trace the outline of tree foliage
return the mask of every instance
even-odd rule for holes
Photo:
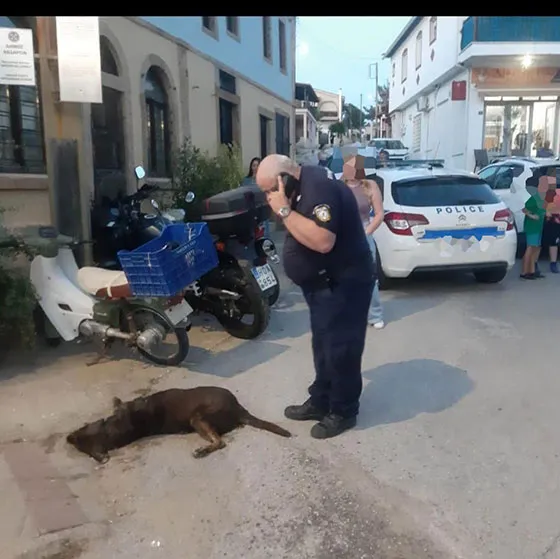
[[[16,266],[17,259],[22,255],[31,256],[24,244],[8,231],[0,226],[0,353],[8,348],[13,349],[28,349],[33,347],[35,342],[35,325],[33,316],[37,303],[35,291],[31,283],[27,270],[23,270]],[[0,207],[0,218],[5,211]]]
[[[329,128],[330,133],[335,135],[339,137],[343,136],[346,132],[346,126],[344,122],[340,121],[337,122],[332,124],[331,124]]]
[[[172,186],[174,190],[173,197],[174,207],[184,208],[188,218],[191,214],[194,218],[200,205],[204,199],[221,192],[235,188],[239,186],[245,174],[242,165],[241,151],[237,145],[219,145],[217,156],[212,156],[196,147],[189,138],[185,138],[179,149],[174,153],[173,160]],[[185,194],[191,190],[195,195],[195,203],[185,203]]]
[[[357,107],[351,103],[345,103],[343,106],[342,119],[347,129],[359,129],[363,127],[365,120],[365,116],[364,111]]]

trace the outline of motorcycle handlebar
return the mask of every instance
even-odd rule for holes
[[[119,202],[121,205],[132,204],[136,202],[140,202],[143,200],[148,198],[150,194],[159,189],[158,185],[152,185],[145,183],[138,191],[121,199]]]
[[[159,190],[159,186],[157,185],[145,183],[135,194],[131,195],[132,198],[144,199],[148,197],[149,195],[157,190]]]

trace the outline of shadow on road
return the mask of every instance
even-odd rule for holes
[[[394,282],[394,293],[403,292],[413,294],[427,290],[439,294],[473,292],[474,290],[478,291],[491,291],[507,289],[507,283],[517,276],[516,270],[512,270],[501,283],[493,284],[485,284],[477,282],[472,274],[463,272],[447,271],[416,273],[405,279],[399,279]]]
[[[193,347],[183,366],[190,371],[212,375],[225,378],[230,378],[247,371],[274,358],[288,350],[290,346],[278,343],[254,340],[245,342],[234,348],[218,353],[214,353],[199,347]]]
[[[378,425],[396,423],[411,419],[422,413],[437,413],[453,406],[474,389],[474,383],[465,370],[432,359],[415,359],[407,361],[387,364],[365,372],[364,377],[370,381],[365,388],[361,399],[359,429],[366,429]]]
[[[57,347],[50,347],[39,337],[36,342],[35,348],[28,350],[20,350],[12,352],[0,359],[0,381],[9,380],[21,375],[32,374],[43,368],[62,362],[66,359],[79,358],[83,356],[84,363],[92,359],[99,351],[99,346],[95,344],[92,340],[86,340],[80,343],[74,342],[62,343]],[[121,350],[114,353],[113,360],[119,360],[127,357]]]
[[[384,300],[382,295],[382,301],[384,312],[385,321],[389,323],[393,323],[412,315],[434,308],[442,304],[444,301],[441,296],[435,296],[429,295],[425,296],[411,295],[398,295],[392,298]]]

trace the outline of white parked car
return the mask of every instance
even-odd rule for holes
[[[401,140],[386,138],[374,138],[367,144],[370,146],[375,147],[377,151],[384,150],[388,152],[390,160],[403,160],[408,158],[409,154],[408,148],[404,146]]]
[[[530,196],[526,187],[526,180],[533,176],[533,170],[538,167],[552,167],[556,173],[560,170],[560,161],[556,159],[547,159],[523,157],[512,157],[500,160],[481,169],[478,174],[492,189],[495,193],[509,208],[513,212],[518,236],[518,253],[523,252],[525,245],[525,240],[523,229],[524,215],[522,211],[527,200]]]
[[[385,217],[383,222],[374,234],[378,252],[377,259],[380,289],[389,287],[391,278],[405,278],[414,272],[446,270],[471,271],[480,283],[499,283],[515,263],[516,246],[517,242],[512,213],[485,182],[475,174],[445,168],[440,164],[410,162],[411,165],[366,170],[366,177],[375,179],[382,192]]]

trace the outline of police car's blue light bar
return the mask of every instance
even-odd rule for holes
[[[444,160],[433,159],[415,160],[408,159],[406,160],[390,160],[385,164],[389,167],[403,167],[418,166],[422,166],[443,167],[445,162]]]
[[[363,164],[365,169],[376,169],[384,167],[390,168],[411,167],[444,167],[444,160],[433,159],[417,160],[390,160],[381,162],[380,160],[373,157],[363,157]],[[334,174],[342,173],[344,162],[342,158],[338,157],[335,158],[330,156],[324,165],[331,170]]]

